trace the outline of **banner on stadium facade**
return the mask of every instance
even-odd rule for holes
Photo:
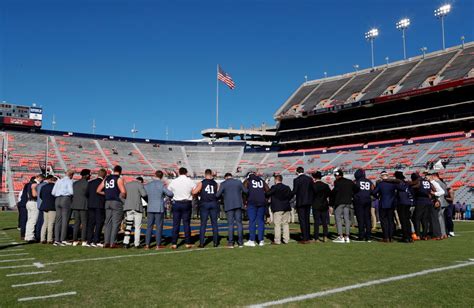
[[[42,123],[40,120],[36,120],[24,118],[23,118],[3,117],[2,122],[3,124],[12,125],[22,126],[35,127],[41,127]]]

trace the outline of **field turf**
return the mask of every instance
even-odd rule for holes
[[[81,247],[56,247],[39,244],[22,244],[16,226],[17,213],[13,212],[0,212],[0,307],[24,306],[136,306],[221,307],[250,305],[338,288],[390,277],[460,264],[474,258],[474,222],[456,222],[455,227],[456,237],[441,241],[424,241],[413,244],[391,243],[393,244],[354,242],[349,244],[317,243],[302,245],[296,243],[280,246],[267,245],[262,247],[236,249],[212,248],[186,250],[183,246],[177,250],[147,251],[140,249],[105,249]],[[284,306],[363,307],[367,306],[430,307],[448,306],[474,307],[474,265],[457,268],[350,290],[302,301],[292,302]],[[20,299],[75,291],[74,295],[18,302]],[[57,283],[12,287],[26,283],[61,280]],[[6,276],[12,274],[40,271],[52,271],[36,275]],[[7,261],[31,258],[35,260]]]

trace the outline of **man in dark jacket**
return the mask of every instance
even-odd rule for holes
[[[399,216],[402,229],[402,242],[410,243],[413,242],[411,235],[411,226],[410,215],[411,217],[410,207],[413,206],[413,193],[411,187],[405,181],[405,177],[401,171],[395,171],[394,175],[395,179],[399,181],[397,188],[396,208]]]
[[[298,218],[300,226],[302,240],[298,243],[305,244],[310,243],[310,212],[314,194],[313,191],[313,182],[311,178],[304,173],[304,168],[299,166],[296,170],[297,176],[293,182],[293,193],[296,198],[296,204],[295,206],[298,214]]]
[[[274,242],[271,244],[281,244],[281,230],[283,226],[283,243],[286,244],[288,243],[290,238],[289,227],[291,209],[290,202],[293,196],[293,194],[289,186],[282,183],[283,179],[281,175],[275,175],[275,184],[264,195],[271,198],[271,210],[273,214],[273,221],[275,226],[274,233]]]
[[[339,169],[335,169],[334,174],[335,178],[333,191],[331,191],[330,202],[334,209],[334,213],[335,217],[338,236],[333,242],[338,243],[350,243],[350,228],[351,224],[350,219],[350,208],[352,204],[353,199],[353,195],[359,191],[359,187],[355,183],[350,180],[343,177],[343,171]],[[342,219],[344,219],[345,229],[345,233],[343,232],[342,225]]]
[[[387,172],[383,171],[380,175],[381,181],[377,183],[376,187],[372,193],[379,199],[379,209],[381,225],[383,233],[383,242],[392,242],[393,238],[394,228],[394,215],[395,203],[397,195],[397,185],[393,181],[389,181],[389,176]]]
[[[106,175],[106,170],[101,168],[98,172],[98,177],[88,183],[86,195],[88,199],[88,208],[87,212],[88,216],[87,229],[87,245],[94,247],[104,247],[100,242],[100,237],[101,235],[105,217],[105,199],[104,195],[97,194],[97,190],[98,186],[102,183]]]
[[[86,196],[88,184],[91,175],[91,171],[88,169],[83,169],[80,174],[81,175],[81,179],[73,183],[73,198],[71,206],[72,214],[74,218],[73,239],[73,246],[77,246],[79,244],[78,239],[78,234],[81,229],[81,234],[82,246],[87,246],[86,238],[87,222],[87,196]]]
[[[312,205],[313,212],[314,226],[314,238],[316,242],[319,242],[319,226],[322,225],[323,229],[323,242],[327,242],[328,233],[328,229],[329,219],[328,210],[329,208],[328,201],[331,191],[329,185],[325,183],[321,180],[323,175],[318,171],[312,174],[312,176],[314,181],[313,186],[314,193],[314,197]]]
[[[53,243],[54,233],[54,226],[56,214],[55,201],[56,197],[52,195],[52,191],[57,178],[49,174],[46,178],[46,183],[41,189],[39,196],[42,201],[39,210],[44,212],[43,219],[44,217],[44,221],[41,229],[40,238],[41,243],[46,244],[46,243],[51,244]]]
[[[224,177],[225,177],[225,181],[222,182],[216,195],[217,198],[223,197],[224,201],[224,208],[227,216],[228,224],[228,241],[227,248],[234,248],[234,224],[237,224],[238,237],[238,241],[237,241],[239,248],[243,248],[243,236],[242,213],[243,203],[242,194],[246,193],[245,194],[249,191],[244,187],[242,182],[238,180],[233,178],[231,173],[226,173]]]
[[[371,233],[371,207],[372,203],[371,196],[374,186],[372,182],[366,178],[365,170],[359,168],[354,174],[355,180],[355,184],[359,187],[359,191],[354,195],[354,207],[358,225],[358,241],[370,241]]]
[[[28,201],[28,192],[30,188],[31,184],[35,182],[35,176],[31,177],[29,182],[25,183],[23,189],[19,198],[19,200],[18,204],[17,204],[19,217],[18,218],[18,225],[20,229],[20,235],[22,240],[24,239],[26,230],[26,225],[28,217],[27,209],[26,208],[26,204]]]
[[[247,212],[249,219],[249,240],[243,245],[250,247],[255,247],[257,243],[255,242],[256,238],[257,225],[258,223],[258,246],[264,246],[265,215],[267,201],[264,193],[269,190],[267,183],[260,177],[253,172],[250,172],[247,177],[247,178],[243,183],[244,187],[247,188],[248,192],[246,200],[247,202]]]
[[[434,190],[429,180],[423,177],[416,173],[412,173],[411,176],[411,186],[413,190],[414,196],[415,211],[414,212],[414,227],[416,235],[415,239],[418,240],[423,239],[427,239],[430,217],[430,210],[433,205],[432,199],[433,191]],[[420,226],[421,226],[423,230],[422,232]]]

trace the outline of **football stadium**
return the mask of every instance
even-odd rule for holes
[[[404,58],[379,65],[374,62],[374,43],[380,32],[372,27],[364,36],[371,47],[372,65],[365,69],[358,66],[341,74],[305,80],[279,100],[277,111],[269,110],[276,124],[247,128],[220,128],[216,109],[216,127],[202,127],[201,138],[189,140],[137,136],[135,125],[131,136],[104,134],[93,132],[56,129],[44,120],[53,116],[46,101],[38,105],[4,100],[0,105],[0,137],[2,145],[0,206],[0,306],[188,306],[192,307],[263,306],[406,306],[410,307],[473,306],[474,248],[474,225],[472,217],[474,198],[474,42],[463,39],[459,44],[445,46],[444,20],[452,10],[473,8],[444,4],[432,10],[443,26],[443,47],[430,51],[421,47],[420,54],[406,57],[405,32],[412,25],[407,17],[395,24],[403,34]],[[215,82],[221,90],[236,88],[233,73],[218,65]],[[63,105],[64,109],[75,111],[81,106]]]

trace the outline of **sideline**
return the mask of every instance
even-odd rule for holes
[[[317,298],[361,288],[400,280],[407,279],[419,276],[427,275],[433,273],[455,269],[474,265],[474,259],[469,259],[469,261],[459,264],[444,267],[440,267],[407,274],[380,279],[333,289],[292,297],[285,298],[283,299],[256,304],[248,306],[253,308],[262,307],[266,307],[276,305],[280,305],[289,303],[296,302]]]
[[[69,292],[54,294],[42,296],[31,297],[19,298],[18,301],[19,302],[36,300],[41,299],[54,298],[59,297],[72,295],[76,295],[78,293],[74,291],[70,292]]]

